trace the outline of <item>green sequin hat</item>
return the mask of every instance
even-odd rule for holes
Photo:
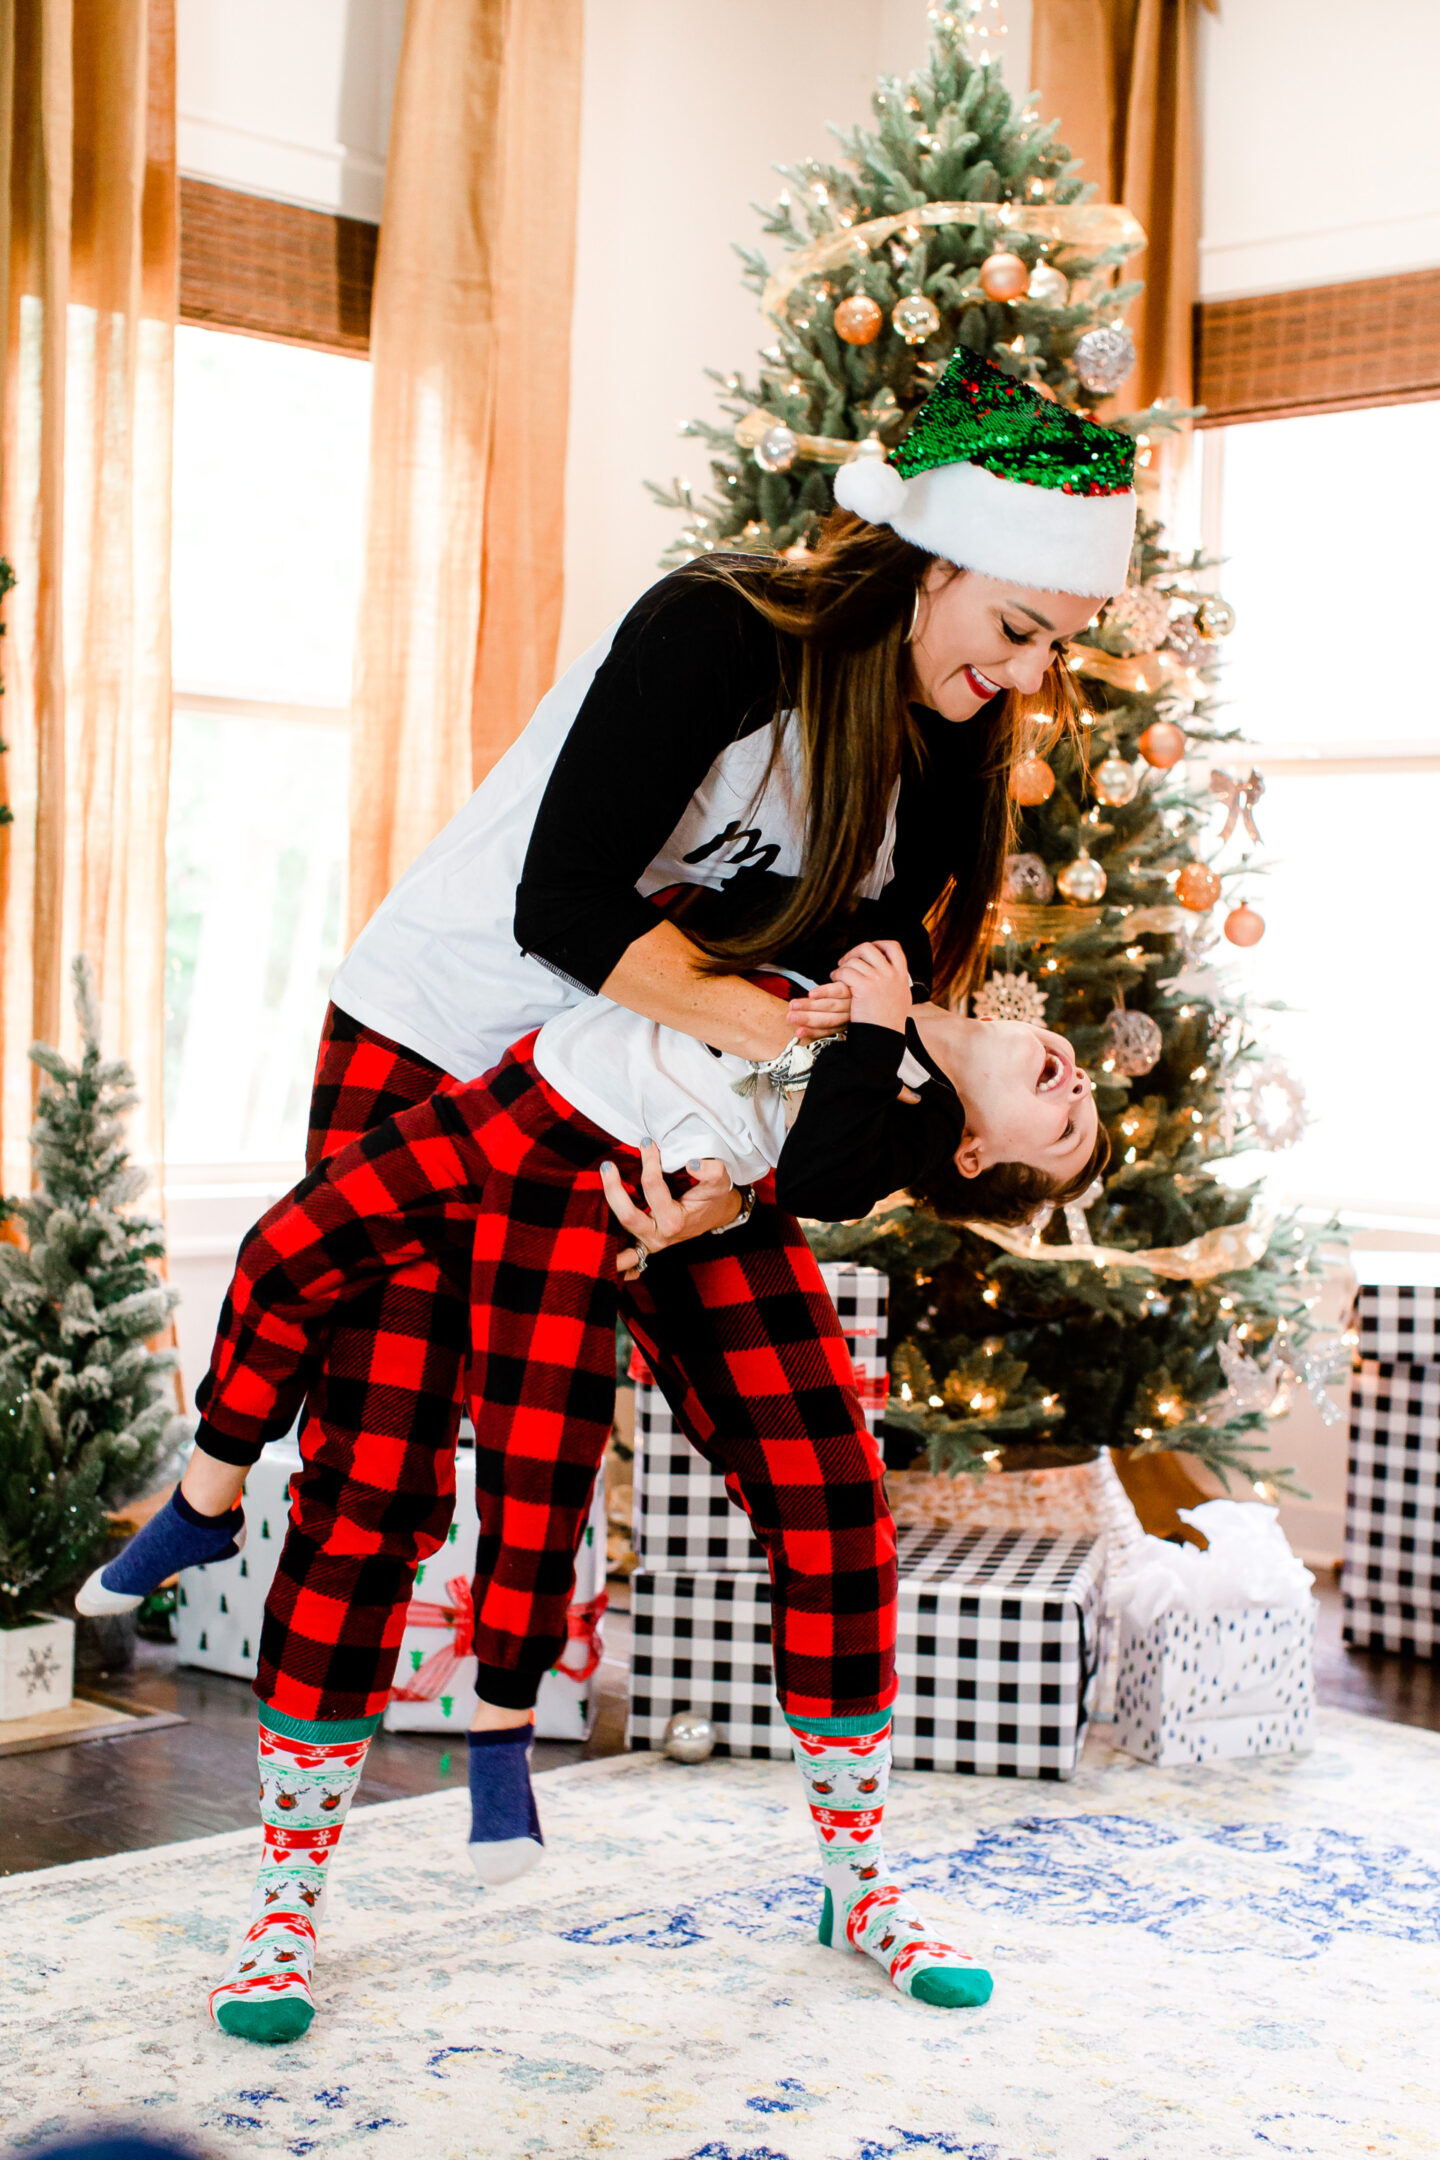
[[[1128,435],[1090,422],[959,346],[904,441],[887,457],[863,452],[838,470],[834,489],[836,504],[964,568],[1031,587],[1107,599],[1126,585],[1135,522],[1134,443]]]

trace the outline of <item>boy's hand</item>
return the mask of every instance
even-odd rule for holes
[[[787,1007],[788,1021],[803,1044],[837,1032],[848,1026],[851,1015],[851,994],[847,985],[836,981],[818,986],[804,997],[791,1000]]]
[[[852,1019],[857,1023],[881,1026],[903,1032],[912,1010],[911,982],[908,962],[901,946],[893,939],[863,943],[844,955],[834,972],[834,980],[845,985],[850,994]]]

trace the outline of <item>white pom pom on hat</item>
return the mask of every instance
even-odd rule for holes
[[[834,479],[834,497],[840,507],[872,523],[889,523],[901,508],[905,498],[906,482],[897,469],[882,458],[861,456],[841,466]]]

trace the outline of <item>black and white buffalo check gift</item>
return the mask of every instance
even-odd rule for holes
[[[1345,1641],[1355,1646],[1431,1655],[1440,1649],[1440,1362],[1415,1363],[1364,1358],[1352,1376],[1343,1591]]]
[[[746,1513],[730,1500],[722,1477],[691,1445],[675,1421],[666,1400],[638,1362],[631,1368],[636,1373],[633,1543],[642,1568],[725,1574],[766,1572],[764,1553],[750,1532]],[[888,1390],[886,1347],[888,1278],[876,1269],[827,1262],[820,1269],[845,1334],[867,1423],[873,1432],[882,1418]]]
[[[1040,1536],[1017,1531],[916,1528],[899,1532],[900,1583],[894,1745],[897,1767],[1066,1780],[1077,1762],[1095,1669],[1104,1552],[1102,1540]],[[769,1628],[770,1584],[764,1575],[642,1571],[631,1579],[633,1640],[629,1740],[633,1747],[659,1747],[669,1718],[684,1708],[707,1716],[716,1727],[719,1754],[788,1757],[788,1733],[773,1691]]]

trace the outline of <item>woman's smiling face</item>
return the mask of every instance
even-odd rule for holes
[[[1093,597],[1042,591],[964,570],[939,560],[930,565],[922,584],[915,631],[910,646],[914,693],[920,701],[953,722],[969,720],[998,692],[1010,690],[1036,695],[1056,652],[1091,623],[1101,604]]]

